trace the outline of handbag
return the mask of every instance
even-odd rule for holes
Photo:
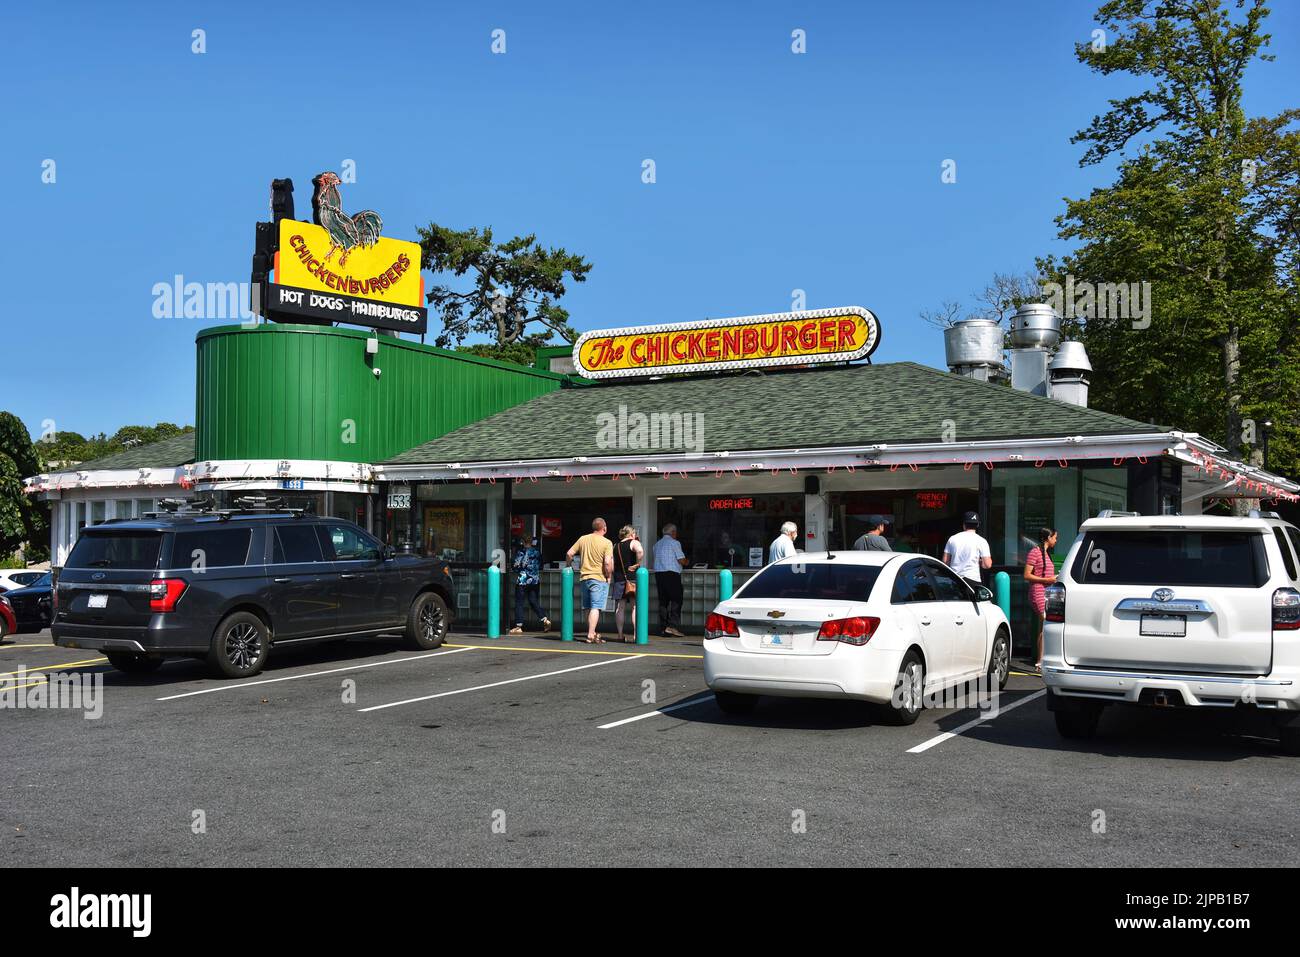
[[[621,541],[617,547],[620,566],[623,572],[625,584],[624,595],[628,596],[636,594],[636,581],[628,576],[622,548]]]

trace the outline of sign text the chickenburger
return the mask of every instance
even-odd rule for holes
[[[855,306],[654,326],[633,327],[587,332],[575,343],[574,360],[578,372],[588,378],[604,378],[849,361],[870,355],[880,340],[879,322],[869,310]]]

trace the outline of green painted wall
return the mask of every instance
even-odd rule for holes
[[[264,324],[251,327],[223,326],[201,331],[197,337],[196,457],[198,461],[228,459],[309,459],[374,463],[460,427],[561,387],[566,378],[549,372],[470,356],[380,334],[378,355],[366,356],[367,331],[302,325]],[[346,419],[356,424],[349,444]]]

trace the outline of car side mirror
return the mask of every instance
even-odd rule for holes
[[[976,600],[980,602],[989,602],[993,600],[994,596],[992,591],[985,586],[981,585],[976,588]]]
[[[386,545],[383,547],[382,556],[384,561],[392,561],[396,556],[396,549],[390,545]]]

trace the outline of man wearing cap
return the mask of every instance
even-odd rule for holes
[[[886,520],[882,515],[867,515],[868,531],[856,540],[853,546],[854,550],[876,550],[888,552],[893,551],[884,535]]]
[[[974,588],[982,586],[980,571],[992,568],[991,550],[988,542],[978,533],[979,521],[978,513],[969,510],[963,516],[963,530],[951,536],[945,546],[943,558],[946,564]]]

